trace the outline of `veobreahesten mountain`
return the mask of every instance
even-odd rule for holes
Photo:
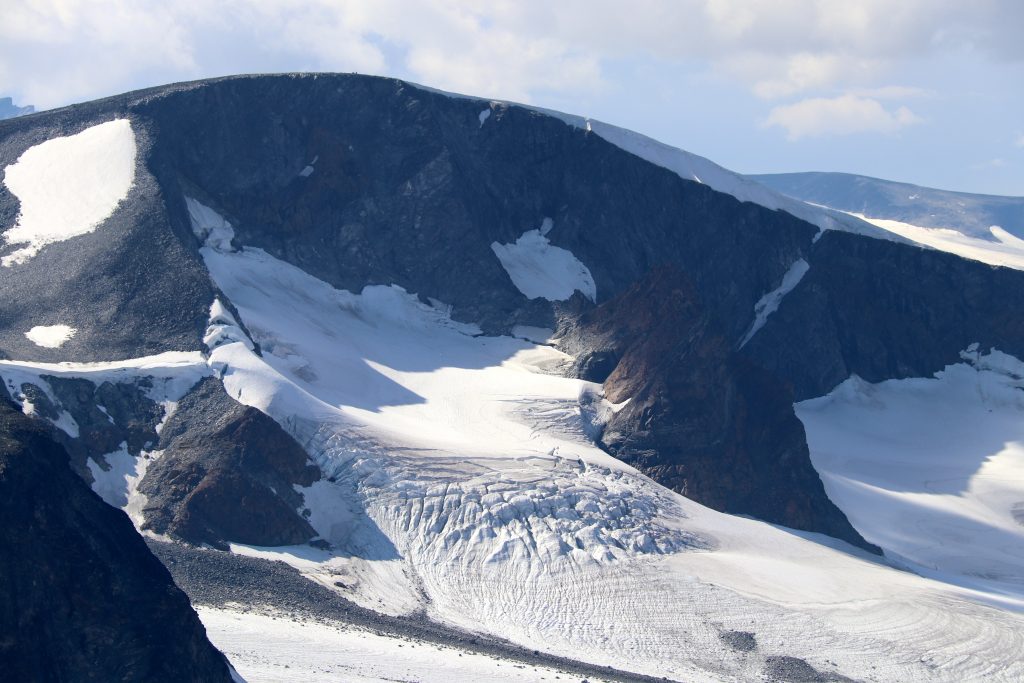
[[[79,520],[62,532],[85,540],[113,535],[160,567],[137,536],[193,557],[280,559],[351,605],[402,620],[411,617],[527,652],[611,668],[609,675],[743,681],[759,675],[784,680],[1012,680],[1023,671],[1019,655],[1024,551],[1021,382],[1024,375],[1024,273],[923,238],[934,225],[902,232],[846,206],[810,205],[680,150],[595,120],[439,91],[392,79],[337,73],[231,77],[159,87],[0,122],[0,375],[7,401],[47,434],[48,467],[65,467],[93,508],[104,500],[118,525]],[[195,630],[166,627],[167,642],[191,649],[206,681],[227,674],[223,660]],[[228,607],[194,576],[175,575],[203,617]],[[105,572],[134,577],[143,558],[104,555]],[[32,566],[58,567],[69,560],[51,535]],[[167,604],[168,619],[199,623],[184,598]],[[61,647],[49,630],[32,639],[41,652]],[[54,475],[39,468],[23,475],[43,490]],[[26,454],[41,446],[11,435]],[[55,571],[55,591],[73,579]]]

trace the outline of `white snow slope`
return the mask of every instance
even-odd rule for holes
[[[840,543],[710,511],[663,488],[597,449],[586,436],[608,408],[596,386],[550,373],[569,359],[555,349],[508,337],[483,337],[397,287],[375,286],[356,294],[337,290],[255,248],[233,251],[223,241],[210,240],[201,252],[220,290],[232,303],[264,353],[258,357],[240,329],[221,317],[209,361],[232,396],[271,415],[302,444],[331,479],[303,491],[312,524],[337,550],[331,554],[309,548],[236,550],[284,559],[309,576],[367,606],[394,613],[422,612],[439,621],[503,637],[534,649],[678,680],[748,680],[760,674],[764,655],[802,656],[818,668],[876,681],[1014,679],[1024,678],[1024,621],[1020,596],[936,581],[893,569]],[[757,654],[734,653],[719,637],[723,629],[754,631],[760,648]],[[253,649],[261,643],[258,630],[250,634]]]
[[[428,683],[529,683],[560,680],[579,680],[565,672],[545,667],[538,667],[406,638],[399,638],[340,624],[326,624],[297,620],[281,615],[252,613],[199,607],[197,610],[211,640],[228,658],[247,683],[304,683],[320,680],[366,683],[404,681]]]
[[[43,246],[91,232],[110,215],[127,195],[134,179],[136,150],[135,137],[128,119],[117,119],[88,128],[75,135],[51,139],[27,149],[15,163],[4,168],[4,185],[20,201],[20,211],[15,226],[3,234],[7,243],[27,245],[1,258],[2,266],[10,266],[25,262],[39,252]]]
[[[809,269],[809,264],[803,259],[798,259],[790,267],[784,275],[780,285],[775,289],[767,293],[756,302],[754,308],[755,317],[748,331],[739,344],[741,348],[762,328],[769,318],[778,308],[785,296],[794,289]]]
[[[850,213],[853,215],[894,234],[920,245],[955,254],[965,258],[982,262],[991,265],[1008,267],[1024,271],[1024,241],[998,226],[991,226],[989,229],[992,239],[970,236],[951,228],[934,228],[922,227],[899,221],[880,218],[869,217],[862,214]]]
[[[805,425],[813,463],[822,477],[829,497],[843,510],[864,537],[884,548],[887,555],[919,571],[949,581],[1009,595],[1024,595],[1024,363],[995,349],[983,355],[974,348],[962,354],[964,362],[947,367],[932,378],[892,380],[872,385],[854,376],[826,396],[797,404],[797,413]]]

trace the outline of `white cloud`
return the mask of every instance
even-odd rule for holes
[[[658,59],[669,68],[684,61],[702,65],[766,98],[854,91],[884,84],[897,61],[955,50],[992,54],[1003,60],[1024,60],[1024,43],[1018,35],[1024,12],[1018,0],[901,0],[650,0],[596,5],[590,0],[494,0],[488,3],[463,0],[412,3],[400,0],[224,0],[5,0],[0,27],[0,75],[7,90],[21,100],[47,106],[161,82],[236,72],[300,70],[356,71],[405,76],[448,89],[529,101],[544,90],[583,95],[604,88],[611,63],[624,59]]]
[[[796,140],[807,137],[816,137],[828,134],[849,134],[867,132],[893,133],[909,125],[920,123],[921,119],[905,106],[901,106],[894,110],[888,110],[877,100],[850,94],[830,98],[809,98],[792,104],[779,106],[772,109],[764,123],[765,126],[779,126],[785,129],[789,140]]]
[[[882,65],[878,60],[862,59],[826,53],[817,54],[802,52],[793,55],[778,57],[754,53],[730,57],[720,62],[727,72],[752,85],[753,93],[764,99],[775,99],[787,97],[803,92],[825,88],[844,82],[866,82],[872,80],[882,69]]]
[[[932,97],[936,94],[929,90],[923,88],[908,86],[899,86],[891,85],[872,88],[857,88],[850,91],[850,93],[858,96],[876,99],[887,100],[899,99],[926,98]]]
[[[984,161],[972,164],[971,169],[976,170],[997,169],[1007,167],[1007,162],[1001,158],[993,158]]]

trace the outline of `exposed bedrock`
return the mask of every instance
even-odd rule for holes
[[[626,404],[610,418],[600,439],[604,448],[663,484],[714,509],[752,516],[799,529],[820,531],[864,547],[870,547],[851,526],[843,513],[830,502],[810,461],[803,427],[792,408],[792,394],[786,384],[735,352],[733,343],[703,304],[690,280],[675,267],[658,267],[626,293],[582,315],[566,336],[565,343],[580,350],[577,370],[592,373],[595,367],[612,368],[605,377],[592,377],[603,382],[608,400]]]
[[[294,487],[307,486],[320,479],[319,469],[309,461],[307,454],[272,418],[229,397],[218,379],[205,378],[182,399],[160,434],[159,456],[151,462],[138,488],[146,497],[143,527],[197,544],[225,548],[227,541],[271,547],[309,542],[317,534],[298,510],[303,507],[303,497]]]
[[[53,439],[44,422],[26,417],[13,404],[0,399],[0,536],[0,662],[7,681],[146,681],[232,681],[225,658],[208,642],[204,629],[184,593],[176,587],[164,566],[151,554],[125,514],[104,503],[68,465],[68,454]]]

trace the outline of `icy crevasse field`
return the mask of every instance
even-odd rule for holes
[[[1024,675],[1021,601],[1016,595],[985,592],[904,573],[830,540],[713,512],[666,490],[594,447],[588,436],[610,408],[596,386],[553,374],[568,358],[554,349],[507,337],[485,337],[397,287],[369,286],[359,294],[340,291],[257,249],[234,251],[220,239],[201,249],[212,276],[264,353],[258,357],[237,322],[221,313],[212,321],[209,362],[232,396],[271,415],[301,443],[333,481],[322,481],[304,491],[312,525],[336,551],[235,549],[286,560],[327,586],[342,578],[348,598],[391,613],[424,612],[439,621],[509,639],[527,647],[632,671],[683,679],[746,680],[760,672],[765,655],[801,656],[823,671],[836,670],[868,680],[1014,680]],[[757,654],[734,653],[720,638],[723,630],[753,631],[760,647]]]

